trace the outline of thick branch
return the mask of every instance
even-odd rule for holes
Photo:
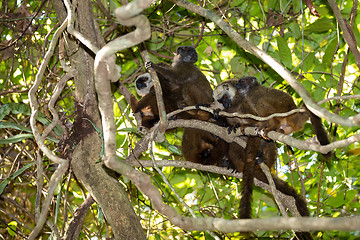
[[[360,230],[360,218],[355,217],[349,218],[311,218],[307,217],[301,218],[280,218],[258,219],[234,220],[228,220],[216,218],[194,218],[182,216],[169,206],[162,201],[162,197],[158,189],[152,184],[149,176],[132,168],[120,160],[110,159],[104,163],[110,168],[127,177],[132,180],[140,191],[150,198],[155,209],[169,218],[172,223],[185,230],[192,231],[196,230],[201,231],[209,230],[230,233],[242,231],[254,231],[285,230],[299,230],[303,231],[320,230],[340,230],[345,231]]]
[[[235,142],[244,147],[245,142],[238,137],[243,135],[250,136],[259,136],[259,132],[257,128],[253,127],[249,127],[245,128],[243,133],[232,133],[228,135],[227,128],[223,127],[207,122],[196,120],[176,120],[174,121],[169,121],[168,129],[179,127],[184,127],[201,129],[212,133],[220,137],[224,140],[228,142]],[[319,152],[325,154],[337,148],[344,147],[354,143],[360,141],[360,135],[354,135],[348,138],[343,140],[335,141],[327,145],[314,144],[314,142],[308,141],[304,141],[296,139],[288,135],[273,131],[270,131],[267,135],[267,137],[273,140],[281,142],[293,147],[297,148],[301,150],[307,150]]]

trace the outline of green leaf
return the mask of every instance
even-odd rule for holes
[[[251,34],[249,37],[249,41],[255,45],[259,45],[261,43],[262,39],[263,38],[259,35],[254,33],[255,34]]]
[[[305,29],[304,33],[307,35],[311,33],[322,33],[327,32],[332,29],[334,28],[334,23],[332,19],[326,18],[320,18],[313,23],[305,27]]]
[[[230,6],[233,7],[237,7],[241,5],[244,1],[245,0],[232,0],[234,1],[230,1]]]
[[[316,10],[319,14],[320,16],[333,15],[333,13],[330,7],[329,9],[327,5],[326,7],[325,3],[324,5],[318,6],[319,5],[314,5]],[[329,11],[330,9],[331,13]]]
[[[180,149],[175,146],[171,144],[170,143],[167,147],[168,150],[173,153],[178,155],[182,155],[182,153]]]
[[[278,0],[269,0],[268,2],[267,9],[276,9],[277,8]]]
[[[29,106],[25,104],[21,103],[15,103],[11,102],[13,103],[8,103],[1,106],[0,107],[0,121],[2,121],[3,120],[5,116],[9,115],[10,113],[15,114],[20,114],[29,115],[31,114],[31,110]],[[35,119],[44,125],[48,126],[51,122],[43,113],[39,112],[38,117]],[[62,128],[58,125],[53,129],[54,133],[58,136],[62,136],[61,135],[63,131]]]
[[[4,190],[8,183],[13,180],[21,174],[27,169],[32,166],[35,162],[32,162],[18,170],[12,174],[7,178],[0,183],[0,195],[2,194]]]
[[[330,198],[326,202],[326,204],[331,205],[329,206],[335,207],[337,208],[342,206],[353,200],[357,193],[353,190],[350,190],[346,191],[340,191],[334,196]]]
[[[19,142],[25,139],[32,138],[33,138],[33,134],[18,134],[16,135],[15,135],[5,139],[1,139],[0,142],[0,144],[4,144],[15,143]]]
[[[11,114],[9,113],[11,112],[14,114],[23,114],[30,115],[31,111],[29,106],[25,104],[19,103],[9,103],[2,105],[0,108],[0,121],[7,115]]]
[[[8,178],[4,180],[0,183],[0,196],[2,194],[6,186],[10,183],[10,179]]]
[[[312,92],[313,83],[310,81],[306,80],[302,82],[302,84],[306,89],[307,91]]]
[[[358,27],[354,24],[356,26],[353,26],[353,32],[357,43],[359,43],[360,41],[360,35]]]
[[[279,51],[280,58],[282,63],[288,68],[291,69],[292,67],[292,57],[290,49],[287,44],[287,43],[282,37],[278,37],[277,40],[277,44]]]
[[[160,235],[157,233],[155,233],[155,239],[157,240],[161,240],[162,239]]]
[[[334,53],[336,49],[338,42],[339,41],[335,38],[333,38],[328,44],[324,55],[322,60],[325,65],[329,67],[330,65],[331,67],[332,60],[335,53]]]
[[[293,36],[296,40],[297,39],[301,37],[301,32],[299,24],[295,22],[291,22],[289,25],[292,35],[292,38]]]
[[[244,76],[245,72],[245,64],[242,62],[240,62],[240,58],[239,57],[235,57],[231,59],[229,63],[230,64],[232,73],[237,76]]]
[[[299,1],[295,0],[294,2],[294,0],[292,1],[293,7],[293,12],[300,12],[301,10],[301,4],[304,4],[300,2],[302,1]],[[296,25],[298,25],[297,23]]]
[[[154,32],[153,31],[151,40],[147,42],[148,47],[152,50],[154,50],[154,51],[159,49],[163,47],[165,43],[165,41],[161,38],[157,36],[156,32]]]
[[[1,106],[0,109],[0,121],[7,115],[10,113],[10,109],[6,103],[5,105]]]
[[[3,128],[10,128],[18,130],[23,131],[30,133],[32,132],[30,128],[25,127],[15,123],[9,122],[0,122],[0,129]]]
[[[302,68],[304,72],[307,72],[311,69],[315,62],[315,52],[312,52],[308,54],[308,55],[303,62]]]

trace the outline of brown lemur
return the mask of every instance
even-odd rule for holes
[[[256,77],[245,77],[240,79],[235,85],[240,92],[257,112],[259,117],[265,117],[275,113],[286,113],[297,108],[291,96],[287,93],[276,89],[265,87],[259,83]],[[330,143],[328,135],[324,128],[320,118],[307,109],[305,105],[301,107],[307,111],[303,112],[298,112],[285,117],[275,117],[261,123],[262,127],[267,132],[272,130],[287,134],[294,132],[300,131],[303,127],[305,123],[310,117],[311,123],[318,140],[321,145],[326,145]],[[325,160],[329,160],[333,154],[331,151],[327,154],[322,154]]]
[[[194,65],[198,61],[198,56],[195,48],[188,46],[182,46],[177,49],[173,62],[171,66],[163,63],[154,64],[150,62],[146,63],[147,68],[152,67],[158,75],[163,94],[164,103],[166,112],[168,113],[186,106],[207,105],[213,102],[212,91],[210,84],[203,73]],[[227,145],[223,140],[212,134],[206,131],[190,128],[185,128],[183,133],[182,150],[184,158],[188,161],[205,164],[215,164],[218,160],[227,150]],[[141,111],[143,116],[142,125],[150,129],[159,119],[159,116],[154,88],[152,87],[149,92],[138,102],[134,101],[133,108],[135,113]],[[176,118],[187,119],[209,120],[211,116],[210,113],[198,110],[184,112],[177,115]],[[141,84],[136,83],[136,87],[140,87]]]
[[[247,146],[245,149],[235,143],[229,143],[229,159],[235,169],[239,172],[243,172],[242,196],[240,204],[240,209],[239,214],[240,218],[251,218],[252,193],[253,189],[253,177],[268,184],[268,180],[259,166],[256,162],[263,161],[272,170],[277,157],[277,148],[274,142],[261,139],[257,137],[249,137],[247,141]],[[246,89],[238,87],[246,87],[246,80],[253,77],[248,77],[241,80],[241,84],[236,80],[231,80],[223,82],[214,89],[213,96],[215,100],[215,105],[218,109],[223,110],[229,113],[250,114],[260,116],[259,112],[264,113],[258,108],[267,107],[267,103],[262,103],[262,100],[258,101],[258,99],[254,100],[248,94]],[[309,216],[306,201],[298,194],[294,188],[290,187],[287,183],[272,175],[277,189],[283,193],[294,197],[298,210],[301,216]],[[231,117],[227,118],[229,124],[233,126],[233,130],[238,124],[242,127],[251,126],[267,127],[273,129],[272,124],[279,124],[274,129],[282,129],[285,120],[279,121],[271,121],[264,124],[249,118]],[[297,235],[303,239],[313,239],[310,233],[297,233]],[[279,108],[283,106],[291,105],[291,103],[286,104],[282,102]],[[291,130],[286,124],[286,131]],[[301,129],[298,125],[295,129]],[[285,101],[290,101],[288,97]],[[277,106],[272,106],[273,110]],[[263,97],[260,94],[258,98]],[[281,96],[278,92],[277,94]]]
[[[159,120],[159,114],[155,92],[150,74],[146,73],[139,76],[138,77],[135,82],[135,88],[137,92],[142,98],[138,101],[133,94],[131,97],[130,105],[135,113],[140,112],[141,114],[141,125],[146,128],[150,128],[154,126]],[[176,92],[180,90],[174,88],[170,86],[169,82],[160,75],[158,75],[162,90],[165,105],[165,109],[167,113],[174,111],[178,109],[177,102],[183,101],[182,100],[179,93]]]
[[[263,141],[260,137],[252,136],[254,137],[247,137],[247,144],[245,149],[232,142],[229,146],[229,157],[230,161],[236,170],[243,173],[242,195],[240,205],[239,218],[251,218],[251,207],[254,176],[256,167],[256,158],[257,158],[260,146],[260,142]],[[215,100],[215,106],[218,106],[220,110],[224,109],[229,113],[251,114],[256,116],[258,115],[256,111],[240,92],[236,87],[237,81],[230,80],[222,83],[216,87],[213,93],[213,96]],[[247,118],[229,118],[227,120],[229,125],[236,131],[236,127],[240,126],[242,127],[256,125],[257,121]],[[268,163],[270,168],[273,166],[275,159]],[[276,157],[276,145],[275,150],[272,154]],[[266,147],[267,143],[262,144]],[[274,144],[273,142],[268,144]]]
[[[210,104],[212,101],[212,89],[204,74],[193,64],[199,59],[195,48],[188,46],[180,46],[177,50],[171,66],[163,63],[156,64],[151,62],[144,63],[146,68],[153,68],[158,75],[163,94],[164,103],[166,112],[168,113],[186,106],[194,106],[198,104]],[[159,116],[154,89],[151,88],[150,92],[143,97],[136,105],[134,108],[134,112],[138,112],[146,108],[150,109],[154,117],[154,123],[158,120]],[[211,116],[211,114],[198,110],[178,114],[176,118],[187,119],[193,119],[208,120]],[[152,127],[153,124],[149,124],[144,127]]]

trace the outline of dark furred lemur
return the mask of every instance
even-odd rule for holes
[[[266,87],[259,84],[256,77],[244,77],[239,80],[235,85],[239,92],[251,105],[256,111],[258,116],[265,117],[275,113],[284,113],[292,110],[297,108],[291,96],[285,92],[275,89]],[[287,134],[298,131],[302,129],[304,124],[309,117],[307,113],[302,112],[300,113],[296,113],[289,116],[283,117],[275,117],[263,122],[263,128],[269,131],[273,130]]]
[[[246,99],[256,111],[260,117],[265,117],[275,113],[284,113],[298,108],[289,94],[279,90],[260,85],[256,77],[245,77],[240,79],[235,85],[239,91]],[[259,125],[267,131],[271,131],[272,130],[287,134],[301,130],[310,116],[310,118],[313,128],[318,140],[322,146],[330,143],[328,136],[324,128],[320,118],[315,115],[304,106],[302,107],[308,111],[304,112],[300,112],[284,117],[276,117],[264,122]],[[323,154],[324,159],[327,160],[332,157],[332,151],[327,154]]]
[[[159,120],[159,114],[155,92],[150,74],[146,73],[139,76],[138,77],[135,82],[135,87],[138,94],[143,97],[139,101],[132,95],[130,104],[132,108],[135,113],[140,112],[141,114],[141,125],[147,128],[153,127]],[[162,90],[165,107],[166,112],[168,113],[178,109],[177,103],[182,101],[178,92],[180,89],[170,85],[168,81],[159,74],[158,75]]]
[[[193,64],[197,62],[198,58],[195,48],[188,46],[180,46],[177,50],[171,66],[164,63],[155,64],[149,61],[145,64],[147,68],[153,68],[158,75],[163,94],[165,109],[167,113],[186,106],[193,106],[199,104],[209,104],[213,101],[212,96],[212,89],[204,74]],[[138,112],[149,108],[154,117],[153,121],[145,122],[144,126],[150,128],[159,120],[159,116],[154,89],[152,87],[149,93],[144,96],[134,107],[134,112]],[[196,111],[185,112],[178,115],[177,118],[188,119],[193,119],[208,120],[212,114],[207,113],[207,112],[194,110]]]
[[[208,132],[199,129],[185,128],[183,133],[182,144],[182,151],[183,155],[186,160],[191,162],[198,163],[206,165],[213,165],[222,166],[228,160],[227,157],[228,152],[229,144],[220,138]]]
[[[230,143],[229,148],[229,159],[234,168],[239,172],[243,172],[242,195],[239,214],[240,218],[251,218],[251,212],[253,184],[254,177],[268,184],[268,180],[258,164],[255,163],[262,160],[270,169],[273,168],[277,157],[277,148],[274,142],[265,140],[258,137],[248,137],[247,146],[245,149],[234,143]],[[215,107],[230,113],[250,114],[260,116],[259,112],[262,113],[260,107],[268,107],[266,102],[255,100],[249,97],[248,92],[244,89],[239,88],[239,84],[242,87],[247,85],[235,80],[230,80],[222,83],[215,88],[213,95],[215,102]],[[249,118],[242,119],[237,117],[232,118],[227,118],[229,124],[235,126],[239,125],[242,127],[250,126],[267,127],[270,129],[280,129],[290,130],[284,119],[262,123]],[[301,216],[309,216],[306,201],[291,187],[287,183],[272,175],[277,189],[283,193],[294,197],[298,210]],[[299,239],[312,239],[311,233],[306,232],[295,233]],[[298,125],[295,129],[301,129]],[[293,106],[289,102],[288,106]],[[272,106],[273,110],[277,106]],[[263,97],[260,94],[258,98]],[[280,110],[278,112],[287,112]],[[289,97],[288,99],[283,101],[289,101]],[[270,124],[278,124],[275,126]],[[287,106],[284,102],[283,105]],[[287,109],[289,112],[291,109]]]
[[[251,218],[251,208],[253,185],[253,180],[255,175],[256,161],[259,150],[261,139],[262,138],[254,136],[252,137],[248,137],[246,148],[243,149],[235,144],[230,144],[229,155],[230,161],[237,171],[243,172],[242,197],[241,196],[239,216],[241,218]],[[226,109],[227,112],[234,113],[258,115],[256,110],[251,103],[247,101],[245,97],[236,87],[237,81],[230,80],[223,83],[216,87],[213,93],[213,96],[215,100],[215,105],[220,106],[220,110]],[[237,118],[227,118],[229,125],[234,127],[239,126],[243,127],[255,125],[258,123],[251,119],[244,119],[235,117]],[[273,155],[276,155],[276,150]],[[269,164],[275,163],[273,162]]]
[[[210,84],[203,73],[193,64],[199,59],[195,48],[188,46],[180,46],[177,50],[171,66],[163,63],[155,64],[150,62],[145,64],[147,68],[152,67],[158,75],[162,90],[165,107],[167,113],[186,106],[192,106],[200,104],[206,105],[213,102],[212,91]],[[220,157],[227,151],[227,145],[223,140],[208,132],[191,128],[185,128],[183,133],[182,150],[184,158],[188,161],[205,164],[214,164],[218,162]],[[142,112],[142,125],[150,129],[159,119],[159,116],[154,89],[152,86],[149,93],[144,96],[141,100],[133,105],[134,112]],[[198,110],[180,113],[175,117],[183,119],[192,119],[207,120],[211,117],[210,113]],[[136,88],[138,86],[136,81]]]
[[[149,73],[144,74],[140,75],[136,78],[135,83],[135,88],[138,95],[143,97],[139,102],[134,95],[131,95],[130,102],[131,107],[135,113],[140,112],[141,114],[141,125],[147,128],[151,128],[159,119],[158,111],[153,83],[151,77]],[[145,103],[148,105],[144,106],[144,104]]]

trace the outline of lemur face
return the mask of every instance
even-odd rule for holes
[[[236,95],[237,89],[233,85],[226,82],[224,82],[216,87],[213,92],[213,97],[215,101],[215,107],[221,110],[227,109],[228,108],[232,105],[232,101],[235,95]]]
[[[146,74],[139,75],[135,81],[135,85],[136,91],[138,95],[143,96],[149,93],[150,91],[150,89],[153,85],[153,83],[149,73],[144,73]]]

